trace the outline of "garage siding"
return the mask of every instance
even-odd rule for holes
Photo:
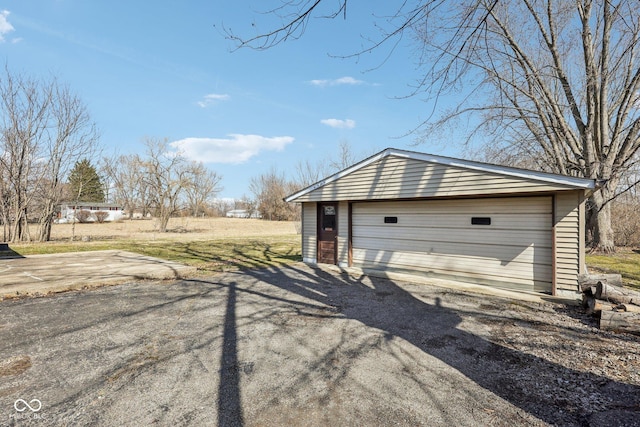
[[[317,240],[316,236],[317,232],[317,203],[303,203],[302,206],[302,251],[303,261],[307,263],[317,263]]]
[[[583,201],[581,195],[581,191],[568,192],[558,193],[555,198],[556,260],[556,293],[574,293],[578,292],[578,288],[577,275],[581,272],[584,261],[580,256],[584,253],[582,232],[581,228],[579,211]]]
[[[349,228],[348,223],[348,202],[339,202],[338,209],[338,225],[337,223],[338,230],[337,243],[338,265],[344,267],[348,267],[348,254],[349,246],[348,232]]]
[[[529,192],[546,192],[566,189],[566,186],[540,182],[529,179],[441,164],[427,163],[419,160],[389,156],[375,162],[299,197],[296,201],[361,200],[403,199],[415,198],[490,195]]]
[[[552,291],[552,197],[515,197],[504,198],[354,203],[352,219],[353,247],[353,266],[361,268],[375,268],[468,280],[515,289],[548,292]],[[471,225],[471,217],[491,218],[491,225]],[[397,218],[397,223],[385,223],[385,217]]]

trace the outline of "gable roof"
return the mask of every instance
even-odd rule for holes
[[[527,181],[532,181],[561,189],[578,189],[593,190],[596,186],[595,180],[591,179],[580,178],[497,165],[448,157],[391,148],[388,148],[368,158],[307,187],[285,198],[288,203],[300,198],[308,198],[309,194],[333,183],[335,185],[337,181],[376,163],[392,157],[409,161],[425,162],[431,165],[458,170],[465,170],[483,174],[490,174]]]

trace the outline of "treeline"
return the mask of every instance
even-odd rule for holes
[[[159,231],[165,231],[169,218],[186,207],[192,215],[198,215],[206,205],[220,190],[221,176],[209,170],[201,163],[192,161],[178,153],[168,151],[167,141],[147,139],[145,155],[129,155],[103,159],[98,166],[100,174],[90,160],[100,156],[99,135],[85,105],[68,87],[55,79],[39,80],[13,74],[6,68],[0,79],[0,211],[1,240],[9,242],[24,241],[48,241],[58,208],[62,201],[106,201],[106,193],[110,193],[108,198],[122,204],[130,212],[137,210],[152,213],[158,220]]]
[[[69,88],[55,79],[39,80],[12,73],[6,68],[0,79],[0,118],[2,125],[0,132],[0,221],[2,241],[48,241],[61,202],[113,202],[122,205],[131,218],[134,213],[142,217],[153,216],[158,222],[157,229],[165,232],[170,218],[177,215],[225,214],[228,209],[245,209],[250,216],[258,216],[267,220],[296,220],[300,218],[299,206],[284,202],[284,197],[355,162],[348,143],[342,142],[336,158],[300,163],[288,175],[274,168],[267,172],[249,179],[249,194],[232,203],[214,200],[221,189],[221,176],[198,162],[192,161],[169,147],[167,140],[147,138],[144,153],[106,157],[102,155],[99,142],[99,133],[85,105]]]
[[[221,184],[222,176],[208,169],[200,162],[190,160],[180,153],[169,151],[168,140],[149,139],[145,141],[146,150],[144,155],[135,154],[125,155],[110,159],[104,159],[102,167],[110,183],[110,198],[123,206],[125,210],[131,216],[133,212],[139,212],[141,216],[153,215],[158,220],[158,230],[162,232],[166,231],[169,219],[186,209],[191,216],[198,216],[207,210],[210,202],[222,189]]]

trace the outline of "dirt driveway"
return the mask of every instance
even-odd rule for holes
[[[0,302],[0,425],[97,425],[226,426],[453,425],[633,425],[631,420],[640,420],[640,341],[633,337],[600,333],[577,309],[550,303],[540,304],[460,292],[436,287],[358,276],[297,264],[287,267],[227,273],[212,278],[168,283],[135,283],[44,297]]]

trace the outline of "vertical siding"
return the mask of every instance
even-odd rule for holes
[[[348,219],[348,208],[349,202],[345,201],[339,202],[338,209],[338,231],[337,246],[338,244],[337,253],[337,264],[342,267],[348,267],[348,244],[349,240],[348,235],[349,228]]]
[[[580,211],[582,202],[582,190],[577,191],[557,192],[555,199],[555,217],[554,221],[556,232],[555,254],[556,276],[556,294],[578,293],[577,275],[581,272],[583,263],[583,244],[580,239],[584,232]]]
[[[302,251],[303,261],[309,263],[317,263],[317,203],[302,203]]]

